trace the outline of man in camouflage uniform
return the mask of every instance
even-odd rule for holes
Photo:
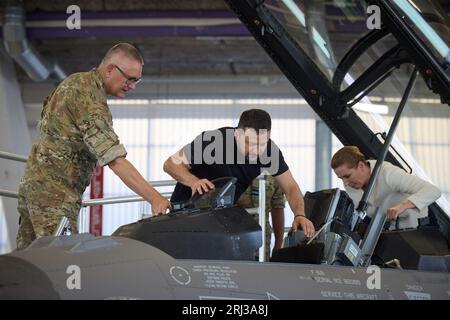
[[[171,204],[148,184],[135,168],[125,157],[127,153],[113,129],[111,113],[107,105],[106,94],[123,98],[129,90],[135,89],[142,75],[143,59],[138,50],[128,43],[120,43],[111,48],[104,57],[99,67],[88,72],[75,73],[68,77],[45,99],[39,126],[39,135],[32,148],[19,188],[18,210],[20,214],[20,221],[17,242],[18,249],[26,248],[34,239],[53,234],[63,216],[69,219],[73,233],[77,231],[77,218],[81,205],[82,195],[90,180],[90,176],[97,163],[102,166],[108,165],[113,171],[126,185],[150,203],[154,214],[164,213]]]
[[[275,242],[273,251],[280,249],[282,245],[284,233],[284,209],[286,200],[283,192],[273,177],[268,175],[265,182],[266,186],[266,201],[265,199],[266,206],[265,210],[266,220],[266,233],[265,244],[266,246],[265,255],[268,259],[270,255],[271,232],[274,231]],[[237,203],[240,206],[244,208],[254,208],[259,207],[259,180],[255,178],[252,183],[240,197]],[[273,231],[269,222],[269,212],[271,213],[273,227]],[[259,214],[253,214],[255,219],[259,223]]]

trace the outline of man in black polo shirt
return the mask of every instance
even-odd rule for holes
[[[170,201],[175,202],[187,200],[195,193],[201,194],[215,188],[211,180],[222,177],[237,177],[234,201],[236,202],[252,181],[264,171],[273,176],[283,191],[294,214],[294,219],[292,226],[295,232],[299,225],[307,237],[312,237],[315,231],[312,223],[304,216],[304,203],[302,194],[287,165],[280,150],[270,138],[271,122],[270,116],[266,111],[258,109],[251,109],[242,113],[237,128],[225,127],[214,130],[203,132],[191,142],[165,161],[163,170],[178,181]]]

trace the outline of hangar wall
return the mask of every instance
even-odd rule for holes
[[[24,155],[29,154],[30,144],[30,139],[19,85],[16,78],[16,74],[13,62],[5,52],[2,45],[0,45],[0,150],[2,151]],[[17,200],[0,196],[0,252],[8,252],[15,248],[15,241],[18,225]],[[0,189],[13,190],[17,190],[24,167],[23,163],[13,161],[4,159],[0,159]]]

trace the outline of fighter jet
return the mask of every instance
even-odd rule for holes
[[[300,233],[291,233],[282,252],[271,262],[255,262],[255,251],[262,245],[261,228],[245,210],[234,205],[233,182],[233,178],[221,180],[215,192],[178,204],[171,214],[146,219],[120,227],[112,236],[96,237],[87,234],[40,238],[25,250],[0,256],[0,299],[215,299],[450,299],[450,257],[450,221],[448,209],[436,202],[429,207],[429,217],[421,221],[418,229],[383,231],[386,214],[379,211],[364,234],[356,232],[362,216],[356,205],[349,202],[345,192],[337,189],[321,190],[305,195],[306,213],[322,233],[307,243]],[[307,102],[344,145],[357,145],[364,154],[403,167],[404,163],[390,148],[397,122],[418,77],[422,77],[429,89],[438,95],[445,104],[450,103],[449,46],[447,35],[450,25],[446,14],[434,4],[417,1],[368,1],[366,9],[372,9],[371,30],[363,34],[337,64],[322,19],[314,15],[314,1],[272,0],[226,0],[230,7]],[[387,78],[395,76],[396,69],[406,64],[411,65],[411,74],[389,133],[377,135],[355,109],[361,101],[366,101],[370,92]],[[385,38],[390,47],[353,79],[350,71],[358,59]],[[345,14],[354,15],[358,5],[342,8]]]
[[[347,245],[331,251],[345,234],[332,229],[327,232],[332,242],[319,241],[313,246],[293,246],[294,253],[289,255],[297,261],[264,263],[255,261],[255,252],[262,245],[261,228],[246,210],[234,205],[234,188],[235,178],[213,180],[216,189],[201,196],[195,196],[167,215],[148,218],[119,228],[111,237],[97,237],[87,234],[39,238],[28,249],[0,256],[0,299],[193,299],[197,300],[250,299],[264,300],[295,299],[448,299],[450,275],[438,264],[432,263],[429,271],[408,271],[396,269],[382,269],[375,265],[364,267],[359,262],[353,263],[348,257],[352,249],[357,252],[354,258],[363,261],[357,243],[351,250]],[[325,219],[353,214],[352,205],[339,205],[340,191],[336,189],[322,192],[325,214]],[[420,269],[430,268],[430,264],[423,263],[427,258],[437,262],[448,261],[442,256],[427,257],[423,254],[416,263]]]

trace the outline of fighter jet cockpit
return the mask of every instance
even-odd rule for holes
[[[255,253],[262,244],[261,233],[261,226],[250,216],[246,210],[234,205],[234,199],[236,178],[230,177],[223,177],[212,180],[215,189],[201,195],[197,193],[185,202],[173,203],[171,212],[165,215],[151,217],[131,224],[122,226],[114,232],[113,236],[128,237],[152,245],[175,258],[200,259],[255,260]]]
[[[189,200],[182,202],[176,203],[172,203],[172,213],[182,211],[187,211],[191,212],[196,211],[202,209],[215,209],[225,207],[233,206],[234,204],[235,184],[237,179],[232,177],[224,177],[220,178],[214,179],[213,184],[215,185],[215,189],[203,194],[195,193]]]
[[[390,224],[384,219],[376,218],[369,221],[360,220],[354,204],[345,191],[336,188],[314,192],[306,192],[305,197],[305,208],[306,214],[316,227],[316,235],[310,239],[305,238],[300,230],[295,233],[291,231],[285,239],[285,247],[274,254],[272,261],[298,263],[308,263],[332,265],[362,266],[375,265],[385,268],[449,272],[448,258],[450,253],[447,240],[441,233],[437,225],[429,224],[428,218],[421,219],[418,229],[400,229],[397,224],[394,230],[389,230]]]

